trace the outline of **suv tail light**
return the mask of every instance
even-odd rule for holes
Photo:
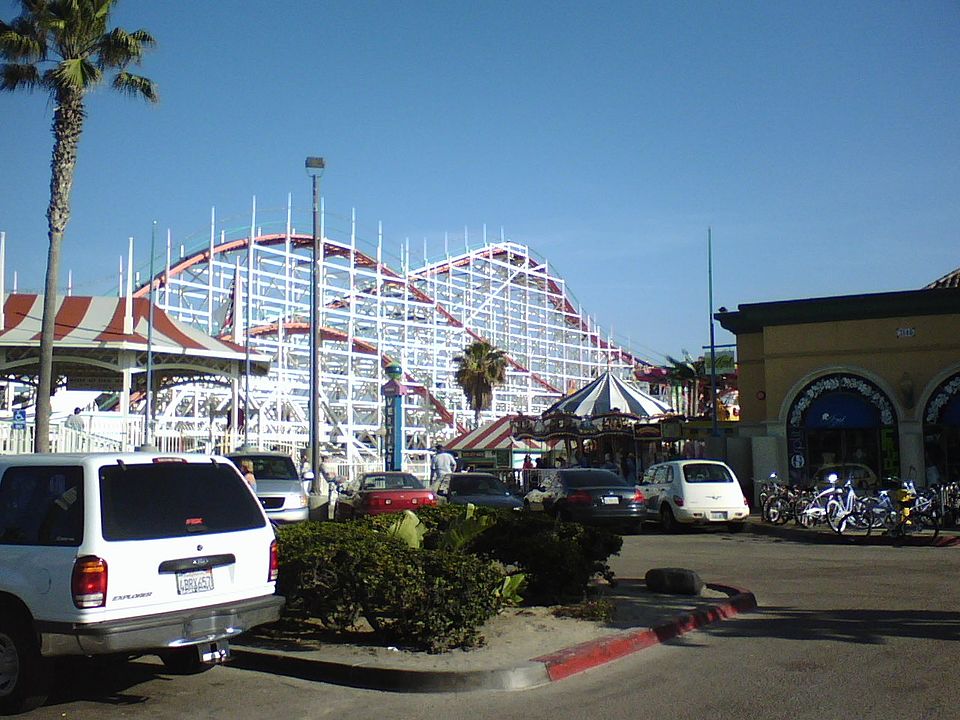
[[[569,494],[566,501],[571,504],[589,504],[593,501],[590,493],[584,490],[578,490]]]
[[[72,571],[71,587],[75,606],[79,609],[104,607],[106,603],[108,574],[106,561],[96,556],[83,556],[76,560]]]
[[[279,572],[279,557],[278,546],[275,539],[271,543],[269,553],[269,566],[268,581],[273,582],[277,580]]]
[[[645,495],[640,487],[636,487],[635,492],[633,498],[633,503],[644,503],[646,499]]]
[[[673,496],[673,500],[676,507],[683,507],[684,505],[684,499],[680,496],[675,496],[677,495]]]

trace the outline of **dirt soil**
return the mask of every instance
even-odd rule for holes
[[[509,608],[487,621],[480,631],[485,640],[480,647],[435,654],[391,646],[364,624],[347,633],[333,633],[312,620],[292,621],[263,627],[237,640],[234,645],[353,665],[375,665],[385,667],[401,667],[411,670],[485,670],[509,667],[558,650],[627,630],[654,627],[693,610],[714,605],[728,597],[726,593],[704,588],[700,597],[648,593],[642,580],[620,579],[615,586],[598,587],[599,595],[612,601],[613,611],[610,621],[595,621],[555,616],[553,607],[533,607]]]

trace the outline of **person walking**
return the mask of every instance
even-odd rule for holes
[[[76,431],[84,431],[84,425],[83,420],[80,415],[81,411],[81,407],[76,407],[71,415],[68,416],[65,421],[65,426]]]
[[[433,459],[433,468],[435,472],[435,487],[439,488],[448,475],[456,471],[456,461],[453,455],[444,448],[438,446],[438,451]]]

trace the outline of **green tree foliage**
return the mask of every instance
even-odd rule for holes
[[[21,14],[10,23],[0,21],[0,70],[0,91],[41,90],[49,93],[54,108],[52,128],[54,139],[51,167],[50,197],[47,214],[49,243],[41,330],[39,375],[37,397],[35,446],[37,452],[49,451],[50,396],[53,385],[52,364],[55,315],[61,245],[70,214],[70,198],[77,158],[77,149],[85,118],[85,96],[110,74],[112,89],[156,103],[158,98],[155,84],[147,78],[129,72],[128,68],[140,62],[145,49],[155,45],[155,39],[145,30],[128,31],[109,27],[110,13],[117,0],[21,0]]]
[[[681,389],[680,397],[683,401],[683,413],[688,416],[695,416],[700,414],[700,393],[702,384],[705,377],[705,363],[703,359],[692,359],[684,349],[684,359],[677,359],[667,355],[666,358],[668,365],[665,369],[672,385]],[[674,407],[681,407],[681,403],[677,402]]]
[[[494,389],[505,382],[507,361],[504,351],[483,340],[478,340],[465,348],[463,354],[454,358],[456,365],[455,380],[466,396],[468,403],[475,415],[475,426],[479,426],[481,412],[491,407]]]

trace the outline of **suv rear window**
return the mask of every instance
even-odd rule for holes
[[[7,468],[0,480],[0,544],[55,546],[79,546],[83,538],[83,468],[78,466],[24,466]]]
[[[283,456],[243,455],[227,456],[239,469],[242,461],[248,461],[252,463],[254,476],[258,479],[273,479],[282,480],[286,479],[299,481],[300,477],[291,458]]]
[[[146,464],[134,464],[103,466],[100,470],[100,489],[103,537],[108,540],[132,540],[165,538],[235,531],[263,527],[265,521],[258,503],[234,468],[223,464],[161,462]]]
[[[717,483],[721,482],[725,483],[734,481],[728,469],[723,465],[711,463],[691,463],[683,466],[684,481],[688,483]]]

